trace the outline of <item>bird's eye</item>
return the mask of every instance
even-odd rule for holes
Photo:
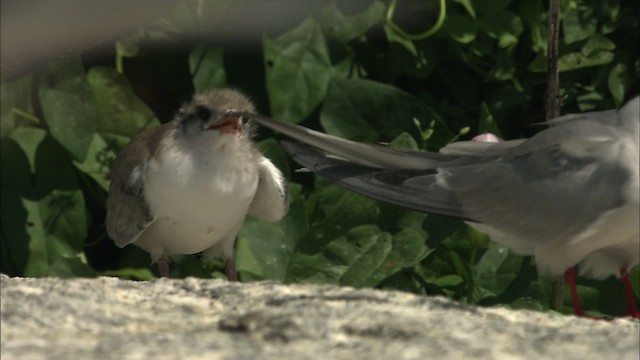
[[[199,106],[195,108],[195,113],[198,118],[202,120],[207,120],[209,119],[211,115],[211,111],[207,108],[203,106]]]
[[[246,116],[242,116],[241,115],[240,120],[243,126],[245,126],[249,124],[249,118],[246,117]]]

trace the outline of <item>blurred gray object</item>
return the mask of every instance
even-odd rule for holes
[[[130,1],[124,0],[102,1],[91,0],[79,1],[64,0],[58,1],[37,1],[3,0],[0,4],[1,22],[1,74],[4,80],[15,79],[53,58],[88,49],[103,48],[113,48],[115,41],[136,33],[141,29],[149,30],[155,26],[172,32],[174,43],[156,45],[161,46],[190,46],[196,43],[213,44],[217,46],[232,47],[261,46],[263,34],[278,34],[296,26],[309,15],[318,15],[326,3],[322,1],[232,1],[174,0]],[[341,1],[338,6],[346,11],[367,6],[369,2],[355,1]]]

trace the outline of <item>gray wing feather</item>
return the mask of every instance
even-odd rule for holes
[[[247,113],[242,113],[242,115],[252,119],[258,123],[312,146],[327,152],[362,165],[368,166],[392,168],[412,168],[419,169],[432,167],[441,162],[453,159],[452,157],[443,154],[412,151],[401,151],[378,145],[361,143],[341,138],[289,123],[274,120],[262,115]]]

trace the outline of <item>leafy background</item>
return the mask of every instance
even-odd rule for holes
[[[141,129],[171,120],[172,113],[194,93],[227,86],[242,90],[253,99],[261,113],[359,141],[389,143],[397,148],[435,150],[452,141],[488,131],[507,139],[529,136],[541,128],[529,125],[545,120],[547,4],[541,0],[498,0],[397,1],[391,14],[386,2],[303,2],[294,10],[281,15],[282,7],[265,3],[179,1],[152,24],[140,24],[119,40],[53,59],[27,73],[1,81],[1,272],[16,276],[49,276],[68,277],[110,275],[146,281],[158,275],[147,254],[133,245],[119,250],[105,234],[104,221],[110,164],[121,147]],[[532,258],[519,256],[457,220],[412,212],[351,193],[309,173],[301,173],[280,148],[277,135],[260,128],[257,138],[261,148],[290,179],[291,211],[281,222],[272,224],[248,217],[237,241],[237,266],[242,282],[269,279],[290,283],[323,283],[399,290],[450,297],[462,302],[548,311],[552,277],[537,273]],[[638,1],[563,0],[559,66],[563,113],[615,108],[639,73]],[[621,315],[624,311],[623,289],[615,279],[597,281],[580,278],[579,288],[586,310],[592,314]],[[172,276],[224,277],[221,263],[203,265],[197,255],[181,257],[172,267]],[[638,297],[638,266],[631,272]],[[572,311],[566,295],[564,313]]]

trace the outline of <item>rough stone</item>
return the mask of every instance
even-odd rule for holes
[[[11,278],[1,275],[1,359],[316,359],[461,359],[470,358],[493,359],[639,359],[639,321],[628,319],[604,321],[501,308],[481,308],[460,304],[445,298],[419,296],[406,293],[330,286],[284,285],[272,282],[238,283],[190,278],[179,280],[162,279],[148,282],[125,281],[114,278],[83,279],[27,278]]]

